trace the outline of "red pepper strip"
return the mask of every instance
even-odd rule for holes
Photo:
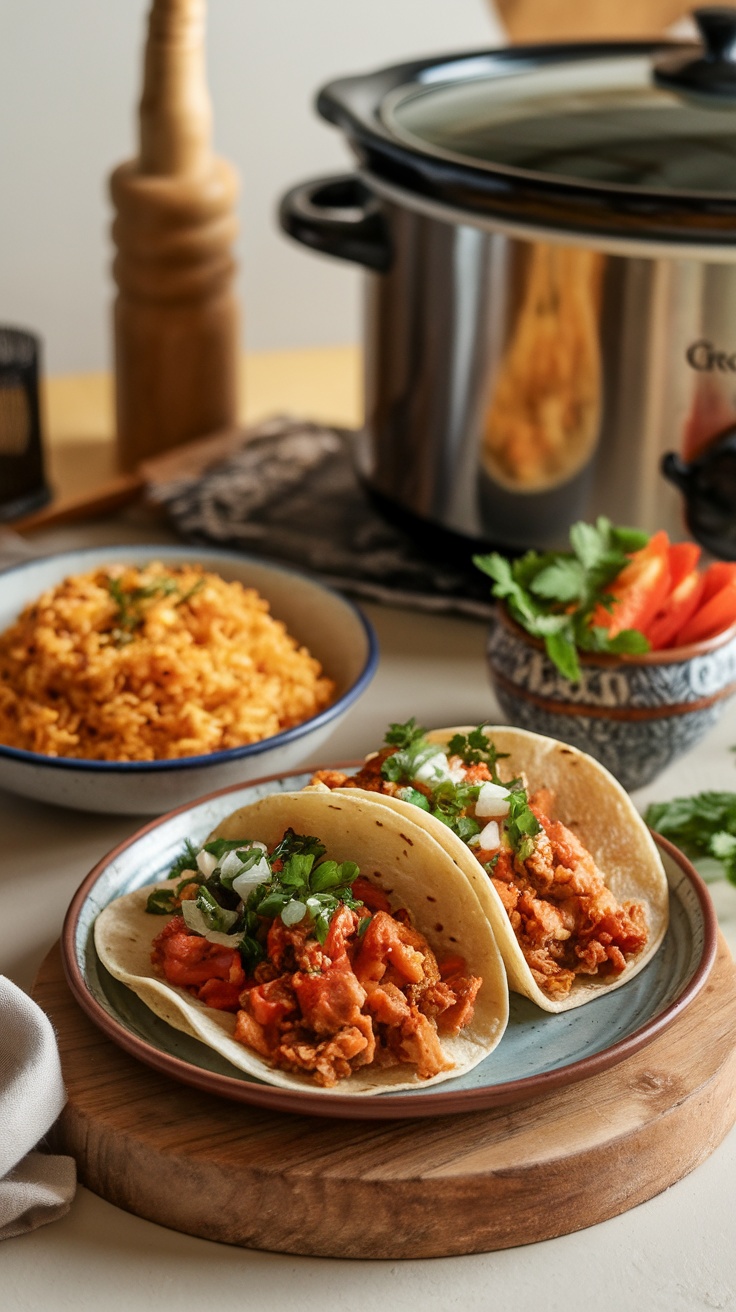
[[[610,613],[601,604],[594,610],[591,625],[607,628],[611,639],[625,629],[636,629],[644,631],[662,605],[670,586],[669,541],[666,532],[660,531],[651,538],[647,545],[631,555],[628,563],[606,589],[613,599]]]
[[[715,561],[706,569],[704,576],[704,588],[702,602],[706,603],[724,587],[736,579],[736,562]]]
[[[664,603],[645,632],[652,650],[662,650],[670,645],[695,613],[701,600],[705,577],[694,570],[682,579],[666,598]]]
[[[676,646],[686,646],[716,636],[736,624],[736,576],[701,605],[677,635]]]
[[[701,553],[701,549],[695,542],[685,541],[671,544],[669,548],[670,586],[673,591],[685,577],[696,569]]]

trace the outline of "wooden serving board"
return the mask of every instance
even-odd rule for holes
[[[219,1242],[304,1255],[367,1258],[420,1258],[488,1251],[550,1238],[595,1224],[649,1199],[691,1171],[717,1147],[736,1119],[736,969],[723,939],[707,983],[683,1014],[651,1044],[610,1070],[535,1100],[488,1112],[418,1121],[335,1121],[269,1112],[222,1100],[175,1083],[140,1064],[103,1036],[79,1008],[66,986],[58,945],[43,962],[32,993],[56,1027],[69,1101],[55,1129],[53,1147],[76,1158],[82,1183],[115,1205],[164,1226]]]

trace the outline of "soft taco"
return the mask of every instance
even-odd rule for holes
[[[359,772],[317,771],[310,786],[343,792],[358,787],[401,816],[416,811],[425,827],[465,873],[492,925],[505,965],[510,987],[552,1013],[575,1008],[627,982],[647,964],[662,942],[668,923],[668,885],[656,845],[626,792],[598,762],[571,746],[524,730],[501,726],[425,731],[412,721],[390,727],[383,749],[371,755]]]
[[[460,1075],[484,1059],[500,1041],[508,1019],[508,985],[493,933],[473,887],[442,844],[416,820],[355,792],[338,796],[319,791],[273,794],[235,812],[220,824],[199,849],[190,844],[166,883],[126,894],[103,909],[95,924],[95,946],[104,966],[168,1024],[204,1042],[245,1073],[283,1088],[319,1087],[327,1093],[366,1095],[430,1085]]]

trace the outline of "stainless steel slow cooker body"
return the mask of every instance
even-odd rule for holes
[[[362,478],[385,512],[428,541],[479,542],[517,549],[565,545],[570,522],[602,515],[651,530],[666,526],[675,540],[692,533],[716,554],[736,558],[736,368],[736,147],[724,146],[736,121],[730,102],[695,107],[696,123],[719,121],[714,147],[696,144],[686,168],[679,154],[670,103],[665,99],[666,147],[649,151],[647,185],[633,186],[624,175],[641,170],[641,132],[626,157],[618,141],[605,145],[621,178],[599,181],[596,133],[607,132],[606,105],[635,80],[634,111],[644,114],[662,106],[646,89],[654,46],[640,45],[525,48],[419,63],[337,83],[321,92],[319,108],[345,130],[361,161],[357,173],[295,187],[282,202],[281,223],[298,241],[366,266],[365,358],[366,418],[355,452]],[[552,128],[555,158],[534,124],[526,131],[524,168],[495,161],[504,148],[504,115],[518,125],[527,82],[543,70],[542,96],[563,125]],[[573,70],[573,110],[588,120],[570,131],[556,105]],[[697,188],[680,186],[682,169],[699,172]],[[676,48],[682,63],[699,59],[701,51]],[[716,167],[716,187],[706,193],[701,182]],[[468,163],[469,132],[478,155]],[[602,130],[587,110],[601,109]],[[547,152],[541,170],[528,163]],[[495,81],[506,89],[494,100]]]

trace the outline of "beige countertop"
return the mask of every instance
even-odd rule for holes
[[[693,1173],[660,1196],[597,1227],[533,1246],[471,1257],[405,1262],[363,1262],[297,1258],[225,1247],[169,1231],[117,1209],[80,1187],[70,1213],[62,1220],[0,1246],[3,1308],[10,1312],[34,1309],[121,1312],[183,1312],[213,1305],[220,1312],[261,1308],[298,1308],[303,1312],[337,1309],[482,1312],[491,1307],[510,1312],[583,1312],[736,1310],[736,1246],[732,1237],[736,1196],[736,1131],[725,1142]],[[499,715],[484,672],[484,627],[476,622],[366,604],[381,644],[381,665],[372,686],[324,747],[324,762],[358,756],[376,745],[376,728],[411,715],[430,725],[475,722]],[[0,968],[25,990],[58,934],[66,907],[82,879],[103,854],[137,828],[140,819],[65,811],[0,793],[0,885],[5,911],[0,920]],[[356,423],[359,407],[357,351],[266,357],[247,366],[251,400],[244,413],[253,418],[284,410]],[[49,448],[52,454],[82,443],[110,446],[105,379],[48,381]],[[736,788],[736,766],[730,748],[736,741],[736,717],[729,711],[707,740],[634,798],[640,804],[701,788]],[[133,509],[110,521],[46,530],[29,539],[28,548],[43,554],[79,545],[171,540],[166,527]],[[720,920],[733,951],[736,947],[736,887],[713,885]],[[320,354],[324,371],[316,386]],[[622,1159],[622,1172],[636,1167]]]
[[[259,352],[241,357],[239,379],[239,418],[243,424],[254,423],[274,413],[300,415],[330,423],[359,426],[362,416],[361,355],[358,347],[335,347],[286,352]],[[47,474],[55,499],[78,497],[109,483],[117,474],[114,434],[114,404],[113,383],[109,373],[49,377],[44,383],[42,396]]]

